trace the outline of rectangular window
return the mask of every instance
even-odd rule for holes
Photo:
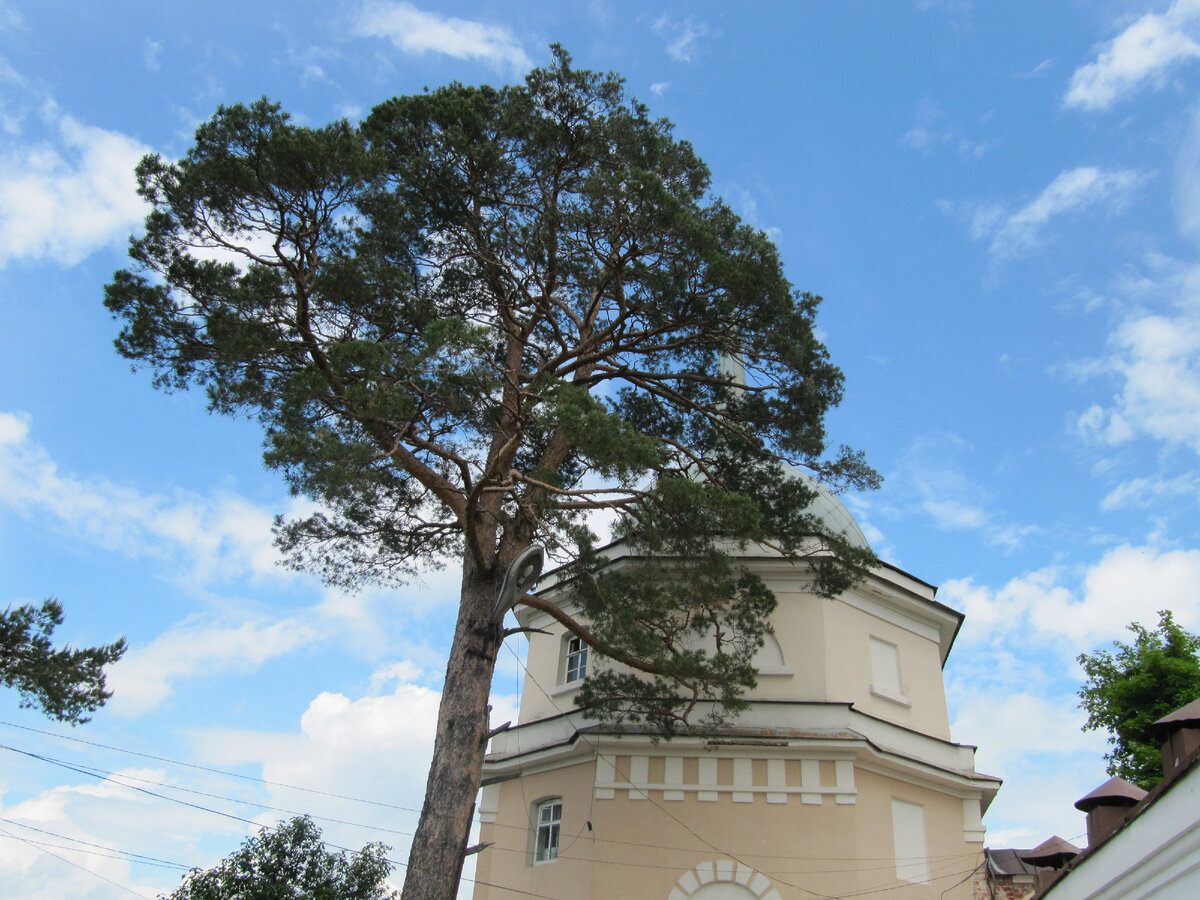
[[[870,651],[872,675],[871,690],[880,695],[901,702],[905,701],[901,680],[899,651],[896,645],[872,636],[870,640]]]
[[[905,881],[926,884],[930,882],[930,875],[924,806],[892,798],[892,824],[897,878]]]
[[[566,649],[565,671],[564,682],[569,683],[581,680],[586,676],[588,653],[588,645],[578,637],[572,637],[567,640]]]
[[[536,817],[537,827],[535,849],[535,862],[547,862],[556,860],[558,853],[560,829],[562,814],[562,802],[560,797],[540,803],[537,808]]]

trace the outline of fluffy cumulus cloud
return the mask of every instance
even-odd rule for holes
[[[1050,567],[1026,573],[996,588],[968,579],[946,581],[939,590],[938,600],[965,612],[966,622],[946,671],[947,696],[952,712],[951,730],[956,740],[979,746],[976,768],[1007,780],[987,818],[990,846],[1032,846],[1054,832],[1070,839],[1083,831],[1083,819],[1071,805],[1106,779],[1100,759],[1107,743],[1103,732],[1083,732],[1086,715],[1079,707],[1077,691],[1084,678],[1075,658],[1128,637],[1127,625],[1132,621],[1154,626],[1160,609],[1171,608],[1184,626],[1195,630],[1200,623],[1200,551],[1123,545],[1112,548],[1086,568]],[[1027,823],[1037,823],[1038,831],[1030,831]]]
[[[1103,355],[1078,365],[1075,370],[1082,379],[1115,384],[1115,392],[1090,404],[1076,420],[1080,431],[1086,438],[1114,445],[1144,436],[1174,447],[1184,447],[1200,454],[1200,262],[1174,260],[1159,254],[1149,254],[1113,285],[1110,292],[1118,301],[1118,312]],[[1178,151],[1171,189],[1180,234],[1200,248],[1200,111],[1195,111]],[[1105,502],[1114,507],[1135,495],[1122,491]]]
[[[1106,374],[1116,379],[1119,387],[1108,404],[1094,403],[1078,417],[1078,426],[1083,436],[1111,444],[1120,444],[1142,435],[1173,445],[1188,446],[1200,454],[1200,314],[1200,310],[1182,309],[1173,314],[1134,315],[1119,324],[1109,336],[1108,355],[1082,369],[1089,374]]]
[[[70,266],[93,252],[121,241],[141,223],[147,208],[137,195],[133,169],[149,148],[125,135],[84,124],[69,116],[57,117],[51,107],[52,136],[37,142],[10,139],[0,151],[0,266],[16,260],[49,260]]]
[[[331,845],[355,848],[374,840],[392,845],[391,859],[404,860],[422,801],[441,694],[426,671],[408,659],[382,664],[369,680],[370,687],[361,697],[326,691],[314,696],[293,727],[278,731],[198,729],[188,734],[193,760],[206,768],[178,766],[165,759],[151,768],[127,768],[103,760],[129,758],[112,752],[91,763],[108,775],[106,780],[64,773],[62,785],[15,794],[3,781],[23,779],[23,767],[40,765],[27,757],[17,757],[0,779],[0,837],[10,833],[28,840],[0,840],[0,876],[9,897],[120,897],[124,886],[147,898],[172,890],[184,871],[141,866],[97,848],[119,848],[188,867],[213,865],[253,830],[247,820],[269,825],[303,810],[313,816]],[[492,697],[495,722],[515,718],[515,696]],[[47,754],[60,757],[86,753],[91,760],[103,750],[53,745]],[[250,775],[252,781],[223,774],[230,770]],[[397,887],[404,871],[399,868],[392,877]]]
[[[394,847],[393,859],[404,859],[424,796],[425,781],[432,752],[440,692],[428,682],[427,673],[409,661],[394,661],[379,667],[371,681],[371,692],[356,698],[330,691],[316,696],[300,718],[298,733],[203,730],[191,735],[198,752],[211,764],[223,767],[250,764],[260,766],[264,778],[271,782],[269,803],[280,808],[310,808],[326,831],[326,840],[345,846],[360,846],[368,840],[383,840]],[[516,718],[516,696],[492,696],[492,721],[501,722]]]
[[[132,649],[110,669],[107,681],[114,695],[106,708],[113,714],[124,717],[134,717],[150,711],[171,696],[174,682],[182,678],[252,671],[271,659],[291,652],[322,637],[322,633],[312,624],[295,617],[275,622],[253,621],[235,625],[201,625],[186,623],[165,633],[147,645]]]
[[[35,792],[12,803],[6,795],[0,809],[0,877],[5,895],[33,900],[54,900],[65,896],[99,900],[126,896],[157,897],[173,889],[187,869],[202,862],[195,845],[195,835],[215,835],[223,846],[234,846],[244,832],[244,826],[195,808],[159,800],[150,793],[169,793],[173,778],[164,768],[116,767],[95,778],[79,772],[64,775],[66,783]],[[137,866],[132,853],[157,861],[151,866]],[[76,756],[60,746],[49,750],[53,756]],[[220,790],[211,778],[193,787]]]
[[[1079,653],[1122,638],[1130,621],[1155,625],[1159,610],[1172,609],[1183,626],[1200,631],[1200,550],[1166,549],[1125,544],[1112,548],[1080,574],[1056,566],[1021,575],[997,590],[978,585],[970,579],[946,581],[938,592],[940,601],[964,611],[967,618],[961,639],[966,647],[992,649],[1017,646],[1013,642],[1039,642],[1042,650],[1051,649],[1060,660],[1071,660]]]
[[[439,53],[459,59],[477,60],[504,71],[522,72],[532,67],[532,62],[513,33],[506,27],[446,16],[422,10],[409,3],[375,0],[364,5],[356,25],[358,35],[388,39],[405,54],[422,55],[428,53]]]
[[[1066,106],[1089,110],[1102,110],[1146,86],[1162,87],[1169,73],[1200,55],[1200,3],[1195,0],[1176,0],[1164,14],[1148,13],[1136,20],[1115,37],[1099,46],[1095,60],[1080,67],[1073,74],[1064,102]]]
[[[0,411],[0,505],[26,517],[50,522],[51,526],[99,546],[133,557],[158,557],[181,567],[185,576],[203,581],[239,575],[288,577],[278,566],[279,554],[273,545],[271,512],[231,493],[203,496],[179,492],[170,496],[145,492],[101,478],[63,473],[44,448],[30,438],[28,417]]]
[[[1010,211],[999,205],[983,205],[975,209],[971,224],[972,237],[976,239],[990,239],[989,250],[994,261],[1029,255],[1045,245],[1047,228],[1054,219],[1098,207],[1106,207],[1118,211],[1127,204],[1135,192],[1146,181],[1146,174],[1135,170],[1106,170],[1090,166],[1082,166],[1061,172],[1034,200],[1016,211]]]

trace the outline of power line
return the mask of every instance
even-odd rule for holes
[[[75,868],[85,872],[122,890],[133,895],[141,900],[150,900],[146,896],[123,884],[78,864],[50,850],[42,842],[33,841],[10,832],[0,827],[0,833],[10,838],[26,844]]]
[[[412,833],[389,828],[309,813],[304,811],[279,807],[253,800],[247,800],[165,783],[128,774],[120,774],[94,767],[71,763],[0,743],[0,748],[75,772],[104,780],[121,786],[175,802],[187,803],[185,801],[148,791],[128,783],[124,779],[202,797],[256,807],[264,810],[292,816],[307,815],[314,819],[331,823],[374,830],[410,837]],[[241,821],[251,821],[234,816]]]
[[[180,766],[237,779],[338,799],[409,812],[420,813],[419,809],[358,797],[280,782],[174,759],[167,757],[138,751],[35,728],[5,721],[0,721],[0,726],[5,726],[59,739],[64,740],[138,757]]]
[[[60,834],[20,822],[0,817],[0,822],[39,833],[51,837],[105,852],[100,854],[113,859],[121,859],[136,863],[164,868],[172,868],[184,871],[189,871],[196,867],[107,846]],[[77,849],[73,847],[66,847],[55,845],[60,849]]]
[[[248,825],[267,830],[275,830],[275,826],[262,825],[252,820],[185,800],[156,792],[90,771],[85,768],[54,760],[42,755],[0,744],[0,749],[6,749],[28,757],[102,780],[106,780],[131,790],[173,803],[234,820]],[[543,900],[557,900],[550,896],[473,879],[463,876],[461,880],[480,884]],[[0,833],[35,847],[78,868],[82,868],[75,863],[46,849],[41,842],[31,841],[0,828]],[[363,851],[321,840],[323,846],[357,855]],[[409,864],[405,861],[384,857],[386,861],[401,868],[408,868]],[[146,900],[143,896],[116,882],[111,883]],[[110,881],[102,875],[84,869],[97,877]],[[353,825],[358,823],[343,823]],[[359,826],[369,828],[374,826]]]
[[[125,773],[118,773],[81,763],[74,763],[1,744],[1,748],[92,777],[110,780],[116,784],[135,789],[119,779],[124,779],[173,791],[250,806],[286,815],[307,815],[316,820],[383,832],[403,837],[412,837],[411,832],[272,805],[267,803],[170,784]],[[417,813],[417,809],[263,779],[206,766],[184,762],[166,757],[1,721],[0,724],[51,737],[122,753],[270,786],[289,788],[321,796],[365,803],[403,811]],[[678,852],[692,852],[695,848],[604,838],[608,843],[647,847]],[[754,858],[800,860],[811,859],[792,854],[751,854]],[[816,860],[856,862],[868,859],[861,857],[837,858],[823,856],[810,858]],[[525,831],[527,826],[492,823],[494,827]],[[563,850],[567,849],[583,836],[586,825]],[[544,689],[535,679],[531,679],[536,687],[545,694]],[[563,712],[548,695],[547,698],[558,711]],[[878,858],[879,862],[888,862],[892,857]],[[524,669],[524,663],[517,656],[517,661]]]

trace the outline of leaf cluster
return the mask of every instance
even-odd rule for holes
[[[1083,730],[1104,730],[1109,733],[1108,772],[1149,790],[1163,777],[1159,743],[1152,734],[1151,724],[1200,696],[1200,635],[1192,634],[1175,622],[1171,610],[1161,610],[1158,627],[1150,629],[1133,622],[1127,627],[1134,635],[1133,643],[1114,642],[1113,648],[1080,655],[1078,659],[1088,679],[1079,691],[1080,705],[1089,715]]]
[[[192,871],[166,900],[322,900],[398,900],[400,893],[387,888],[386,880],[393,866],[385,856],[391,848],[379,843],[370,843],[359,852],[327,850],[321,839],[321,831],[308,816],[300,816],[260,832],[246,840],[241,847],[212,869]]]
[[[120,659],[126,648],[124,638],[107,645],[76,649],[69,646],[55,647],[52,642],[53,631],[64,622],[62,605],[56,599],[46,599],[39,608],[29,604],[8,608],[0,613],[0,683],[19,692],[22,707],[39,709],[50,718],[73,725],[89,721],[87,714],[101,707],[112,694],[106,687],[104,667]]]

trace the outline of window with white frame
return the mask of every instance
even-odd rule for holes
[[[576,636],[570,636],[566,642],[565,648],[564,683],[569,684],[584,679],[587,673],[588,646],[583,640]]]
[[[553,798],[537,804],[535,815],[535,825],[536,829],[534,857],[535,864],[554,861],[558,854],[560,830],[562,815],[562,798]]]

